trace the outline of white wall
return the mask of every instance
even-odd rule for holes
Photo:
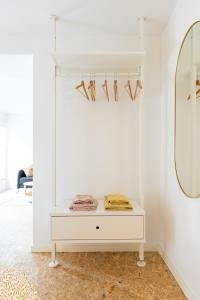
[[[31,113],[21,115],[13,114],[9,114],[7,124],[8,141],[7,148],[8,153],[7,154],[7,187],[12,189],[16,189],[17,179],[17,174],[20,169],[23,169],[29,166],[33,163],[33,117]]]
[[[0,110],[0,126],[7,128],[7,124],[8,116],[5,112],[1,112]],[[2,181],[0,178],[0,192],[5,191],[7,188],[7,184],[6,179],[2,179]]]
[[[162,36],[162,109],[161,113],[162,117],[161,148],[161,180],[162,231],[162,247],[167,258],[175,268],[187,287],[186,291],[189,299],[200,299],[200,287],[199,283],[200,273],[200,230],[200,203],[199,199],[189,199],[183,194],[178,184],[175,172],[174,163],[174,84],[176,63],[180,46],[186,32],[192,23],[200,19],[200,5],[199,0],[179,0],[172,16],[165,31]]]
[[[78,93],[74,88],[80,81],[80,77],[71,81],[70,79],[60,79],[58,85],[58,90],[61,90],[58,99],[58,123],[57,130],[58,134],[57,161],[58,165],[57,190],[58,201],[67,198],[72,199],[76,193],[91,193],[95,197],[103,199],[104,193],[119,192],[127,194],[129,197],[137,199],[138,195],[138,132],[139,98],[135,103],[131,101],[124,90],[123,86],[127,78],[122,79],[118,78],[119,89],[119,93],[122,94],[118,103],[112,102],[108,103],[105,98],[102,91],[101,85],[104,79],[96,78],[97,101],[94,103],[89,102]],[[113,79],[109,80],[110,94],[113,86]]]
[[[53,181],[55,170],[53,161],[54,153],[54,108],[53,97],[54,93],[53,86],[53,64],[49,55],[51,48],[51,37],[40,36],[26,37],[2,37],[2,43],[0,47],[0,53],[34,53],[34,115],[33,119],[34,141],[34,200],[33,204],[34,208],[34,228],[33,243],[35,247],[39,247],[46,246],[49,242],[49,211],[54,199],[53,198],[54,193]],[[147,241],[150,243],[158,243],[159,239],[159,181],[160,163],[159,159],[160,119],[160,101],[159,90],[160,66],[159,62],[160,58],[160,41],[158,37],[152,37],[147,39],[146,75],[145,76],[146,85],[145,89],[144,122],[144,159],[145,163],[144,170],[144,183],[145,205],[147,216]],[[93,45],[97,49],[108,50],[132,49],[133,41],[131,37],[113,36],[108,36],[104,35],[99,37],[93,36],[83,39],[76,37],[67,36],[66,40],[70,41],[68,44],[68,51],[76,49],[91,50]],[[130,138],[131,147],[138,147],[137,142],[133,134]],[[135,187],[134,176],[132,186],[134,196]]]
[[[0,54],[0,81],[1,85],[0,94],[0,110],[6,113],[13,114],[23,114],[32,112],[33,93],[33,55],[12,55]]]
[[[0,126],[6,126],[7,124],[7,117],[8,117],[6,113],[5,112],[1,112],[0,110]]]

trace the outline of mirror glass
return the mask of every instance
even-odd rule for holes
[[[200,196],[200,21],[192,25],[185,37],[181,47],[177,63],[175,83],[175,162],[176,172],[179,184],[183,192],[190,198],[196,198]]]

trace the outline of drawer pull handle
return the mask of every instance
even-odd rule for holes
[[[99,229],[99,226],[96,226],[96,229]]]

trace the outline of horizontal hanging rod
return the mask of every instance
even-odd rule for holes
[[[60,77],[68,78],[70,76],[75,76],[73,77],[82,76],[83,78],[98,77],[103,77],[112,78],[117,76],[118,77],[137,77],[141,76],[141,74],[140,72],[128,73],[121,72],[117,73],[105,73],[107,72],[101,73],[93,73],[95,72],[87,73],[81,73],[83,72],[77,73],[70,73],[70,72],[67,74],[61,74],[57,73],[56,75]]]

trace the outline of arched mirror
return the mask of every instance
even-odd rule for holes
[[[175,88],[175,163],[177,178],[183,192],[190,198],[196,198],[200,196],[200,20],[191,26],[186,35],[181,46],[176,69]]]

